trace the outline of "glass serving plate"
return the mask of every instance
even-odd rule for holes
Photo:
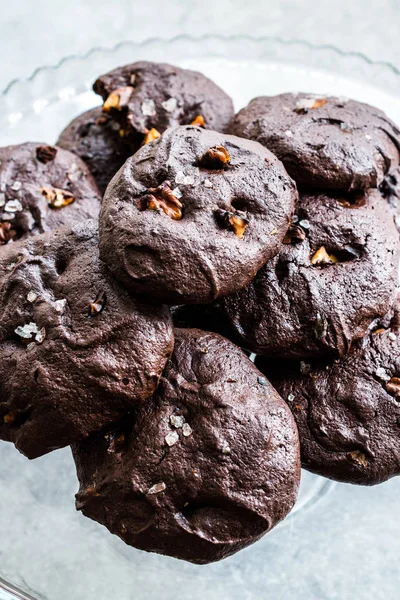
[[[276,600],[371,599],[380,600],[397,597],[399,580],[395,558],[399,550],[400,526],[396,511],[400,494],[400,481],[394,480],[372,489],[341,485],[304,472],[298,501],[290,516],[257,544],[222,562],[202,567],[131,549],[105,529],[74,511],[74,496],[78,486],[70,450],[65,449],[31,462],[19,454],[12,445],[0,442],[0,600],[22,599],[47,600],[201,600],[253,600],[266,597]],[[143,44],[123,43],[112,50],[94,49],[85,56],[65,58],[56,67],[41,67],[29,79],[12,82],[0,97],[0,145],[34,141],[54,143],[63,127],[76,115],[100,103],[90,88],[96,76],[114,67],[142,59],[164,61],[201,71],[212,78],[231,94],[237,110],[256,95],[303,91],[351,97],[379,106],[400,123],[400,73],[390,65],[371,62],[359,54],[345,54],[332,47],[314,47],[303,42],[284,42],[277,39],[225,38],[207,36],[200,39],[181,37],[170,40],[150,40]]]

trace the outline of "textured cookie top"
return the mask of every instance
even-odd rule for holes
[[[125,161],[133,152],[120,135],[120,125],[103,112],[101,107],[96,107],[80,115],[69,124],[62,132],[57,142],[58,146],[72,152],[80,157],[85,163],[94,177],[101,192],[103,194],[109,182]]]
[[[168,129],[160,139],[146,145],[128,160],[110,184],[103,200],[100,223],[100,249],[102,258],[124,283],[163,302],[172,303],[209,302],[243,287],[269,258],[277,253],[293,212],[297,194],[294,184],[277,158],[258,143],[190,126]]]
[[[0,438],[14,442],[20,451],[32,458],[66,445],[114,421],[153,392],[172,348],[173,334],[168,310],[140,302],[132,297],[121,287],[98,257],[97,226],[93,220],[7,246],[0,255]]]
[[[258,141],[275,153],[284,164],[288,172],[300,186],[305,187],[340,190],[346,191],[378,186],[388,171],[399,164],[400,138],[400,130],[381,110],[362,103],[342,98],[327,97],[301,93],[297,94],[288,93],[277,96],[255,98],[236,115],[230,127],[230,133]]]
[[[274,389],[240,350],[222,337],[197,330],[181,330],[177,329],[174,353],[165,370],[158,389],[153,398],[135,413],[135,421],[122,423],[120,429],[112,431],[107,440],[103,435],[95,436],[75,446],[74,451],[80,485],[76,506],[86,515],[105,525],[127,543],[141,549],[169,555],[197,563],[206,563],[224,558],[257,540],[287,514],[295,502],[299,481],[299,453],[297,433],[290,411]]]
[[[274,383],[292,410],[298,426],[301,441],[302,461],[305,468],[330,478],[346,482],[368,485],[376,484],[400,473],[400,342],[398,324],[392,324],[391,328],[377,330],[356,346],[348,355],[331,364],[309,364],[281,365],[281,376],[276,377],[280,369],[274,368],[271,373],[275,378]]]
[[[267,264],[247,286],[236,294],[221,300],[221,310],[227,319],[229,331],[240,344],[257,353],[293,359],[324,354],[341,355],[348,351],[353,341],[363,336],[372,320],[387,313],[391,305],[397,285],[399,252],[398,236],[388,204],[381,198],[379,191],[372,190],[364,194],[334,198],[322,194],[301,196],[294,222],[287,234],[279,255]]]
[[[26,143],[24,144],[0,148],[0,245],[45,232],[73,222],[82,221],[89,218],[97,218],[99,212],[101,196],[96,184],[86,165],[75,155],[63,149],[38,143]]]
[[[103,110],[111,113],[114,118],[120,122],[125,137],[138,146],[142,143],[146,135],[158,135],[173,126],[189,124],[196,120],[196,124],[201,125],[211,130],[224,131],[234,115],[232,100],[215,83],[200,73],[165,64],[142,61],[118,68],[98,78],[94,85],[94,91],[103,97],[104,103]]]

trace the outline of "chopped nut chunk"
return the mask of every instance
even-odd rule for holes
[[[102,312],[105,306],[106,302],[106,297],[105,293],[100,293],[93,302],[89,304],[89,316],[94,316]]]
[[[143,145],[145,145],[152,141],[161,137],[161,136],[160,132],[156,129],[154,128],[150,128],[152,129],[148,130],[144,137],[142,144]]]
[[[13,424],[15,421],[15,414],[10,412],[3,416],[3,422],[6,424]]]
[[[234,232],[240,239],[243,238],[246,228],[249,223],[249,220],[243,216],[233,212],[220,209],[216,209],[215,214],[216,218],[222,227],[233,230]]]
[[[324,246],[321,246],[314,254],[311,258],[311,263],[316,266],[324,265],[333,264],[338,262],[338,258],[334,255],[327,252]]]
[[[175,220],[180,220],[182,217],[182,204],[174,194],[169,181],[166,181],[157,188],[149,188],[148,192],[141,200],[138,205],[139,210],[162,210],[166,215]]]
[[[51,208],[61,208],[66,206],[74,202],[75,198],[73,194],[69,191],[57,188],[53,188],[42,186],[40,192],[45,196],[48,203]]]
[[[52,146],[38,146],[36,149],[36,156],[39,161],[45,164],[54,160],[57,154],[57,148],[56,148]]]
[[[386,384],[386,391],[391,395],[397,398],[400,398],[400,378],[398,377],[392,377]]]
[[[134,90],[132,86],[125,86],[112,91],[105,101],[103,105],[103,112],[109,112],[113,109],[120,110],[128,103],[131,96]]]
[[[359,450],[354,450],[356,451],[348,452],[347,457],[358,465],[364,467],[365,469],[368,465],[367,458],[364,453]]]
[[[221,169],[229,163],[231,159],[229,154],[227,150],[222,146],[219,145],[208,149],[203,156],[201,160],[201,166],[205,168],[214,169]]]
[[[163,482],[161,482],[154,485],[148,490],[147,494],[150,495],[157,494],[163,492],[166,488],[166,484]]]
[[[197,115],[194,120],[190,123],[190,125],[204,128],[205,126],[205,121],[203,116],[201,115]]]

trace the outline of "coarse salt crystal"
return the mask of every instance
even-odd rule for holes
[[[368,134],[366,134],[365,137],[366,140],[372,140],[372,136],[371,136]]]
[[[191,435],[193,431],[191,427],[188,423],[184,423],[182,428],[182,432],[183,436],[187,437]]]
[[[19,212],[23,210],[23,207],[19,200],[14,199],[16,200],[11,200],[6,203],[4,209],[6,212],[10,213]]]
[[[14,191],[19,191],[22,187],[22,183],[20,181],[16,181],[12,184],[11,189]]]
[[[9,213],[4,213],[2,219],[4,221],[9,221],[14,219],[15,217],[15,213],[13,212]]]
[[[35,292],[31,291],[27,294],[27,300],[32,303],[36,300],[38,296],[37,295]]]
[[[231,450],[229,445],[228,444],[224,444],[223,448],[222,449],[222,453],[226,455],[229,454],[230,454]]]
[[[19,326],[14,330],[17,335],[25,339],[29,339],[31,338],[33,334],[37,334],[38,330],[37,325],[33,322],[29,322],[31,323],[26,324],[23,326]]]
[[[389,337],[390,340],[395,341],[397,340],[397,336],[392,332],[390,332],[388,337]]]
[[[142,103],[141,108],[143,115],[151,117],[156,115],[156,109],[154,100],[150,99],[145,99]]]
[[[309,97],[305,98],[302,98],[296,101],[296,108],[299,109],[312,109],[314,106],[316,98],[314,97]]]
[[[287,398],[288,401],[291,402],[295,399],[295,398],[294,394],[290,393]]]
[[[305,219],[304,219],[299,222],[299,224],[300,226],[305,229],[310,229],[310,224],[309,220]]]
[[[175,111],[177,108],[177,99],[172,97],[167,100],[161,103],[162,106],[165,110],[166,111],[171,113]]]
[[[39,344],[43,343],[44,340],[46,336],[46,332],[45,328],[41,328],[36,334],[35,337],[35,341]]]
[[[179,440],[179,436],[177,432],[175,431],[168,433],[165,437],[165,441],[167,445],[171,447],[176,444]]]
[[[386,371],[383,367],[379,367],[376,371],[376,376],[380,379],[387,382],[388,381],[392,378],[391,377]]]
[[[213,186],[212,182],[210,180],[206,179],[203,183],[204,187],[208,188],[212,188]]]
[[[172,194],[178,199],[182,198],[183,194],[182,193],[178,187],[176,187],[172,190]]]
[[[293,132],[289,130],[286,130],[285,133],[286,136],[289,137],[293,137]]]
[[[170,420],[171,425],[176,428],[182,428],[185,422],[185,418],[183,416],[179,415],[171,415]]]
[[[53,304],[54,307],[57,312],[63,312],[64,309],[67,303],[67,301],[66,299],[62,299],[60,300],[56,300]]]
[[[0,207],[3,207],[5,204],[5,195],[4,193],[0,193]]]
[[[153,494],[157,494],[165,490],[166,488],[166,484],[163,482],[161,482],[154,485],[148,490],[147,494],[151,495]]]

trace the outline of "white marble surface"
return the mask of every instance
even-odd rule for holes
[[[94,46],[112,47],[121,40],[141,40],[155,36],[167,38],[184,33],[197,36],[207,33],[233,34],[274,35],[289,39],[300,38],[319,44],[332,44],[346,50],[363,52],[373,59],[392,62],[400,68],[400,0],[318,0],[232,0],[122,0],[112,2],[108,0],[19,0],[12,2],[0,0],[0,91],[14,78],[27,76],[39,65],[55,63],[65,55],[84,53]]]

